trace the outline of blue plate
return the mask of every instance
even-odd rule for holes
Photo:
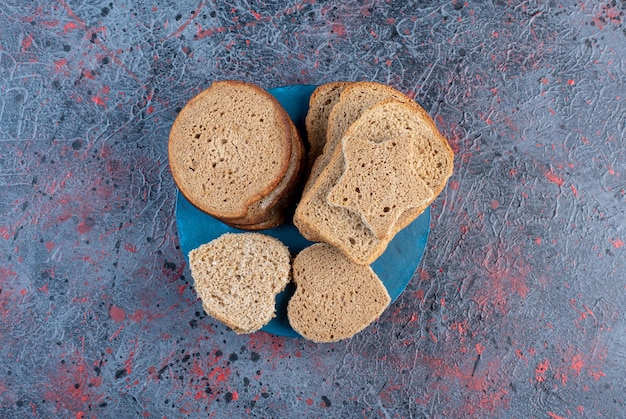
[[[372,267],[386,287],[393,303],[404,290],[413,276],[420,262],[427,243],[430,225],[430,207],[411,224],[396,235],[383,255],[373,263]],[[245,231],[228,226],[196,208],[179,192],[177,196],[176,211],[176,219],[181,249],[187,260],[189,251],[228,232],[240,233]],[[305,138],[304,121],[308,109],[309,97],[317,86],[307,85],[292,85],[268,90],[280,102]],[[289,284],[285,290],[276,297],[276,317],[261,329],[271,334],[290,337],[301,336],[290,327],[287,317],[287,303],[294,291],[294,284]],[[301,236],[293,224],[289,222],[276,228],[263,230],[262,233],[278,238],[289,248],[293,255],[312,244]]]

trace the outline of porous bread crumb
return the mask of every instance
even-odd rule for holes
[[[189,256],[190,267],[195,289],[207,314],[222,322],[238,333],[250,333],[258,330],[268,323],[275,316],[275,298],[285,287],[290,280],[290,252],[278,239],[259,233],[227,233],[210,242],[190,251]]]
[[[368,266],[359,266],[349,260],[337,249],[327,244],[319,243],[306,248],[297,255],[293,262],[293,280],[296,285],[296,289],[288,304],[287,315],[292,328],[306,338],[318,342],[333,342],[351,337],[364,329],[381,315],[391,301],[390,297],[385,287],[373,270]]]

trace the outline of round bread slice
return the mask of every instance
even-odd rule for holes
[[[173,125],[169,136],[168,153],[170,168],[175,182],[181,192],[191,203],[204,212],[224,220],[236,220],[246,216],[251,206],[272,192],[283,179],[290,165],[293,142],[289,116],[276,99],[265,90],[253,84],[231,80],[215,82],[208,88],[190,100],[180,112]]]
[[[306,338],[318,342],[333,342],[351,337],[365,328],[379,317],[390,303],[391,299],[385,287],[370,266],[355,265],[342,252],[330,245],[323,243],[319,243],[306,248],[297,255],[292,264],[292,273],[296,288],[295,292],[288,304],[287,315],[292,328]]]
[[[190,267],[195,289],[207,314],[225,324],[237,333],[251,333],[263,327],[275,316],[275,298],[285,287],[290,280],[290,253],[286,246],[277,239],[263,234],[251,232],[247,233],[227,233],[210,242],[190,251],[189,256]]]
[[[231,219],[223,220],[225,223],[234,227],[247,230],[258,230],[276,227],[284,221],[286,208],[292,203],[296,197],[296,191],[304,173],[306,156],[304,146],[298,131],[294,124],[289,120],[292,133],[292,150],[289,167],[280,183],[269,194],[250,206],[246,216],[239,219]]]

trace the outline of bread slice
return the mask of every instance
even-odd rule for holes
[[[391,138],[378,144],[362,137],[344,137],[342,141],[343,156],[345,161],[345,170],[327,196],[328,203],[345,208],[361,216],[361,218],[378,239],[393,237],[398,219],[408,210],[430,204],[434,193],[419,176],[415,161],[417,145],[409,135],[398,138]]]
[[[305,120],[305,124],[309,146],[308,163],[310,168],[317,158],[323,151],[326,140],[328,121],[329,115],[333,107],[339,100],[340,95],[343,90],[351,84],[351,82],[340,81],[322,84],[313,91],[309,101],[309,108]]]
[[[315,161],[313,165],[304,190],[307,191],[328,164],[335,150],[341,144],[341,139],[348,128],[360,117],[363,112],[382,100],[389,99],[395,99],[402,102],[414,103],[410,98],[399,91],[389,86],[374,82],[353,82],[343,88],[341,92],[338,100],[329,112],[328,117],[326,135],[326,139],[322,153]]]
[[[312,241],[322,241],[336,246],[357,264],[366,265],[372,263],[383,253],[392,237],[381,239],[368,227],[360,215],[343,207],[330,204],[327,199],[330,192],[345,171],[345,161],[342,148],[337,147],[327,166],[309,190],[304,193],[299,203],[294,216],[294,223],[305,238]],[[437,196],[452,173],[454,156],[446,140],[437,130],[432,120],[425,112],[416,111],[416,104],[401,102],[391,99],[379,103],[366,111],[345,133],[345,137],[363,138],[376,143],[405,137],[411,138],[418,152],[414,156],[414,163],[419,176],[433,191],[433,199]],[[396,225],[406,226],[416,218],[430,203],[411,209],[401,215]],[[386,204],[390,206],[395,202],[390,202]]]
[[[300,196],[297,193],[306,167],[305,162],[305,149],[298,131],[294,124],[289,120],[292,133],[292,150],[289,167],[280,183],[269,194],[253,204],[249,207],[247,215],[239,219],[234,219],[222,220],[227,224],[237,228],[248,230],[258,230],[276,227],[284,222],[287,208]]]
[[[259,86],[239,81],[220,81],[213,84],[188,102],[178,115],[171,129],[168,147],[169,163],[174,180],[181,192],[190,202],[201,210],[222,220],[236,220],[247,216],[250,206],[271,193],[283,179],[289,167],[292,153],[292,132],[288,115],[275,98]]]
[[[266,325],[275,315],[275,296],[282,291],[290,280],[290,252],[278,239],[258,233],[238,233],[227,233],[210,242],[190,251],[189,256],[190,267],[195,289],[207,314],[222,322],[238,333],[251,333]]]
[[[295,292],[289,301],[287,311],[288,319],[293,329],[306,338],[318,342],[332,342],[349,338],[361,331],[378,318],[390,303],[391,299],[384,285],[369,266],[360,266],[351,262],[337,249],[327,244],[319,243],[306,248],[297,255],[292,264],[293,280],[296,286]]]

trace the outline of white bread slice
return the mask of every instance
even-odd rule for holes
[[[397,139],[391,138],[380,143],[376,143],[361,137],[344,137],[342,141],[343,156],[345,160],[345,170],[327,196],[328,203],[345,208],[361,216],[361,218],[378,239],[384,239],[395,236],[395,227],[400,216],[409,210],[429,204],[433,198],[433,192],[419,176],[415,162],[416,144],[410,136],[406,135]]]
[[[391,299],[384,285],[369,266],[360,266],[353,263],[338,250],[327,244],[319,243],[306,248],[297,255],[292,264],[293,278],[296,289],[288,304],[287,313],[291,327],[304,337],[317,342],[332,342],[349,338],[361,331],[378,318],[390,303]]]
[[[290,280],[290,252],[278,239],[263,234],[250,232],[237,234],[227,233],[210,242],[190,251],[189,256],[190,267],[195,289],[207,314],[222,322],[238,333],[251,333],[266,325],[275,315],[275,296],[282,291]]]
[[[294,223],[305,238],[312,241],[322,241],[336,246],[357,264],[366,265],[372,263],[383,253],[392,237],[379,239],[365,223],[360,215],[345,208],[329,204],[327,198],[331,190],[345,171],[345,163],[342,147],[337,147],[329,163],[313,185],[303,195],[294,214]],[[441,135],[426,112],[416,111],[418,104],[405,103],[394,100],[385,100],[366,111],[346,132],[345,137],[359,137],[378,143],[407,136],[415,142],[417,150],[414,160],[419,176],[433,191],[433,199],[437,196],[452,173],[454,156],[446,140]],[[424,205],[403,213],[396,225],[407,226],[429,205]]]
[[[169,163],[174,180],[181,192],[190,202],[201,210],[222,220],[236,220],[246,216],[250,206],[269,194],[283,179],[289,167],[292,153],[292,133],[287,113],[273,96],[258,86],[246,82],[228,80],[215,82],[208,88],[190,100],[180,112],[171,129],[168,147]]]
[[[323,151],[326,140],[328,121],[329,115],[333,107],[339,100],[340,95],[343,90],[351,84],[351,82],[339,81],[326,83],[319,86],[313,91],[309,101],[309,108],[305,120],[305,124],[309,146],[308,163],[310,168],[317,158]]]

